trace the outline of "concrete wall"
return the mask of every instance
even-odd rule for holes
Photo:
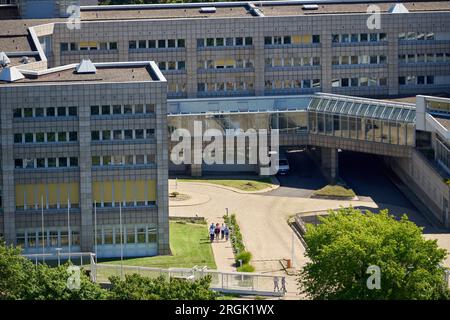
[[[386,158],[386,162],[392,169],[428,208],[434,215],[437,220],[449,227],[448,207],[450,202],[450,187],[442,181],[443,179],[425,158],[422,154],[413,149],[411,158]]]

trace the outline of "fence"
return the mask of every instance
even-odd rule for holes
[[[206,276],[211,276],[211,289],[219,292],[256,295],[284,296],[284,292],[274,292],[274,281],[276,276],[257,273],[231,272],[223,272],[215,270],[207,270],[205,266],[204,268],[195,267],[191,269],[187,268],[172,268],[168,269],[141,267],[135,266],[127,266],[104,264],[94,264],[91,273],[93,280],[100,283],[108,283],[109,276],[118,276],[123,278],[128,274],[137,274],[152,278],[162,276],[168,280],[169,278],[197,279]],[[278,277],[279,286],[281,289],[281,277]]]

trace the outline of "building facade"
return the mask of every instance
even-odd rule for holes
[[[25,78],[10,82],[0,82],[1,117],[2,139],[2,197],[3,211],[1,217],[6,241],[23,246],[26,253],[41,253],[43,243],[46,253],[60,248],[64,250],[97,252],[99,257],[118,257],[122,248],[125,256],[165,254],[169,252],[168,238],[166,116],[166,81],[154,63],[117,64],[97,65],[94,72],[74,71],[77,65],[70,65],[39,72],[24,72]]]

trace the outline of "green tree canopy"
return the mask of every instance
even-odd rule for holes
[[[343,208],[321,218],[317,226],[309,225],[305,237],[307,247],[306,254],[310,261],[304,267],[300,272],[299,283],[299,289],[309,297],[315,299],[441,299],[448,298],[449,294],[445,280],[445,271],[442,264],[447,254],[446,250],[439,248],[436,240],[425,240],[422,234],[422,228],[418,227],[405,216],[398,221],[385,210],[377,214],[368,211],[362,214],[360,210],[352,208]],[[370,276],[367,272],[368,266],[379,266],[381,276],[380,289],[368,289],[367,282]]]
[[[209,288],[212,277],[208,276],[195,280],[189,280],[173,278],[168,281],[162,276],[155,278],[144,277],[136,274],[126,275],[124,281],[116,276],[110,277],[111,285],[111,299],[122,300],[214,300],[217,294]]]

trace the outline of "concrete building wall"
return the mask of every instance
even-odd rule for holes
[[[17,243],[16,237],[18,230],[40,229],[42,223],[40,206],[26,210],[16,210],[16,186],[21,185],[67,183],[78,183],[79,191],[79,206],[70,209],[70,225],[80,233],[80,250],[94,252],[93,186],[94,182],[125,180],[156,180],[156,205],[129,207],[123,208],[123,225],[154,224],[157,228],[157,250],[154,254],[169,254],[168,211],[167,145],[166,140],[167,120],[166,83],[158,81],[129,83],[89,83],[14,85],[1,88],[0,92],[1,108],[1,151],[3,204],[2,231],[8,243]],[[92,167],[92,155],[111,155],[134,154],[154,154],[156,165],[146,166]],[[154,130],[155,139],[135,141],[91,141],[91,131],[96,130],[114,129],[137,128]],[[155,104],[154,115],[145,115],[91,116],[91,105]],[[15,133],[61,132],[77,131],[78,137],[77,142],[31,143],[14,143],[13,138]],[[50,157],[78,157],[78,167],[52,168],[16,169],[14,159],[43,158]],[[13,108],[70,107],[77,106],[77,116],[47,118],[13,118]],[[44,223],[46,228],[57,227],[63,229],[67,227],[67,208],[44,208]],[[119,208],[107,207],[97,209],[97,227],[119,225]]]
[[[427,13],[393,14],[382,14],[380,30],[369,30],[366,25],[367,14],[311,15],[285,17],[256,17],[161,20],[113,21],[95,21],[83,22],[80,30],[69,30],[64,23],[56,23],[53,35],[54,65],[79,62],[81,58],[89,56],[95,62],[121,60],[185,61],[185,70],[171,71],[163,71],[170,85],[172,81],[183,87],[176,92],[169,91],[169,97],[199,97],[237,95],[250,95],[304,93],[318,91],[352,95],[384,95],[428,93],[444,90],[450,88],[450,83],[443,85],[399,85],[399,76],[420,75],[447,75],[450,71],[450,63],[423,63],[399,64],[398,54],[433,53],[442,53],[448,51],[449,40],[414,41],[398,40],[399,33],[422,32],[447,33],[450,27],[450,14],[443,12],[431,12]],[[251,59],[254,65],[250,68],[239,69],[201,70],[196,67],[199,60],[226,59]],[[77,51],[60,52],[60,42],[113,41],[118,43],[118,50]],[[185,48],[147,49],[128,49],[128,41],[141,39],[145,40],[172,39],[185,39]],[[332,57],[347,55],[384,55],[387,59],[386,63],[379,64],[331,66]],[[265,67],[265,58],[300,57],[320,57],[320,66],[280,67]],[[197,48],[197,38],[252,37],[252,45],[244,46]],[[314,35],[320,35],[320,43],[292,45],[264,45],[264,37],[270,36],[301,35]],[[198,83],[231,82],[237,83],[241,81],[253,85],[249,90],[226,92],[198,93]],[[332,34],[350,34],[352,33],[385,33],[387,40],[374,42],[348,43],[332,43]],[[332,87],[332,80],[352,77],[387,78],[387,84],[380,86]],[[307,79],[321,79],[321,88],[266,89],[266,81],[304,80]]]

